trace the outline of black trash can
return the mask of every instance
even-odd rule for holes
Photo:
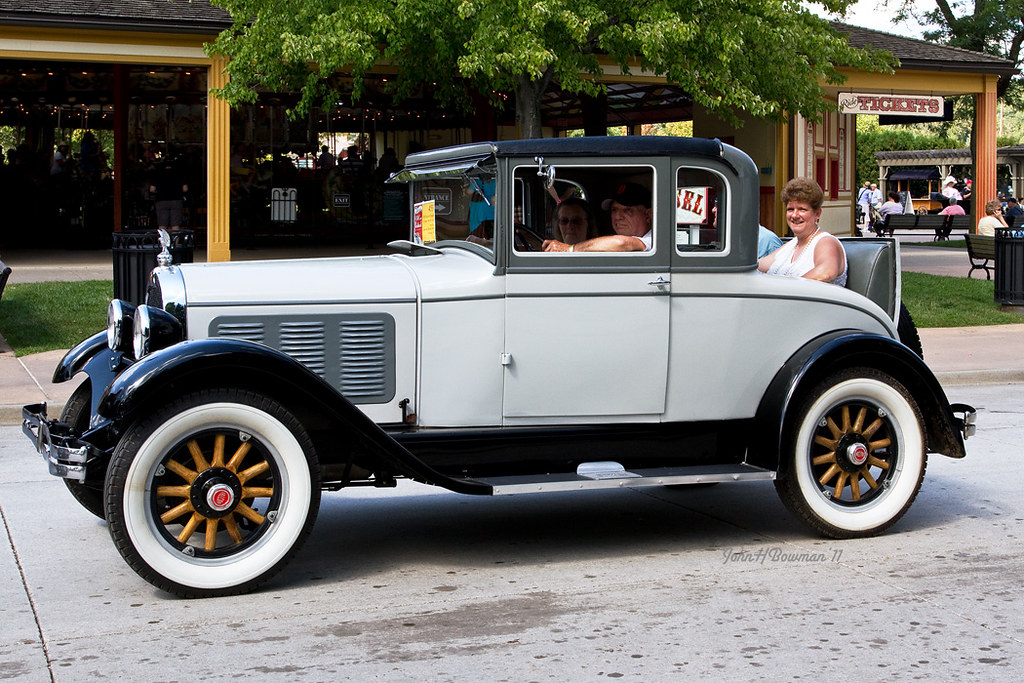
[[[1024,232],[1020,229],[1000,229],[995,230],[995,260],[994,295],[995,301],[1006,306],[1024,306]]]
[[[145,231],[125,231],[113,233],[112,253],[113,257],[113,273],[114,297],[136,305],[144,302],[151,272],[157,265],[157,256],[161,250],[158,233],[151,230]],[[192,263],[194,255],[194,235],[192,230],[179,230],[170,232],[171,240],[170,252],[174,263]]]

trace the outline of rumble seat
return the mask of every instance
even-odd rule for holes
[[[848,263],[847,288],[862,294],[876,303],[892,317],[896,314],[893,305],[895,297],[896,281],[896,253],[895,240],[890,238],[852,238],[841,240],[845,251]]]

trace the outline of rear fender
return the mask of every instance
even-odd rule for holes
[[[961,428],[941,386],[923,360],[903,344],[884,336],[859,332],[837,331],[822,336],[808,343],[794,354],[777,373],[761,400],[755,420],[755,438],[749,446],[748,463],[776,471],[784,465],[785,439],[793,414],[805,395],[830,373],[849,367],[865,367],[874,368],[889,374],[905,386],[917,402],[923,415],[928,452],[939,453],[955,458],[963,458],[966,453]]]
[[[393,439],[338,391],[313,372],[288,355],[267,346],[243,340],[210,338],[182,342],[148,355],[125,370],[111,383],[100,402],[98,411],[122,430],[158,405],[188,392],[217,387],[233,387],[250,389],[278,400],[303,421],[314,419],[326,420],[345,439],[359,439],[371,457],[378,458],[384,470],[399,473],[419,481],[441,486],[460,493],[491,494],[491,487],[473,482],[452,479],[430,468]]]

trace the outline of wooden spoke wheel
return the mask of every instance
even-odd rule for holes
[[[864,536],[879,533],[893,524],[906,512],[916,496],[922,482],[926,465],[923,424],[919,408],[907,390],[894,377],[866,368],[856,368],[833,375],[814,389],[798,409],[791,432],[792,444],[788,462],[783,463],[776,485],[783,502],[809,525],[825,535],[838,538]]]
[[[132,427],[120,441],[110,462],[105,489],[105,508],[111,534],[120,553],[136,572],[159,588],[188,598],[249,592],[279,570],[299,548],[312,527],[319,504],[319,470],[311,441],[295,418],[276,402],[248,391],[218,390],[187,395]]]
[[[151,496],[152,512],[168,542],[197,557],[216,557],[225,553],[232,553],[251,543],[272,524],[280,505],[280,477],[262,444],[254,442],[251,434],[244,432],[213,431],[207,434],[197,434],[165,457],[158,468],[154,480],[155,495]]]

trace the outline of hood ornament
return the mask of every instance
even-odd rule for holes
[[[167,230],[160,228],[158,231],[158,239],[161,246],[161,250],[157,256],[157,264],[162,267],[166,267],[172,264],[173,258],[170,252],[171,239]]]

